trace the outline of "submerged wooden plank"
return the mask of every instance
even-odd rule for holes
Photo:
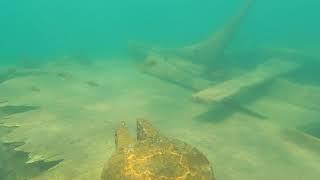
[[[282,74],[287,73],[297,68],[299,66],[295,63],[284,61],[281,59],[272,59],[260,65],[259,64],[257,68],[242,75],[242,76],[228,80],[216,85],[209,87],[194,94],[193,96],[195,100],[206,103],[218,102],[242,92],[242,90],[255,86]]]
[[[138,55],[141,57],[147,52],[154,51],[161,54],[174,55],[178,56],[187,60],[197,63],[197,64],[212,65],[220,61],[222,56],[224,55],[225,51],[234,38],[249,11],[254,4],[256,0],[244,0],[243,5],[238,12],[227,21],[223,26],[219,28],[210,35],[205,39],[198,41],[192,43],[181,47],[173,48],[169,48],[149,47],[148,45],[140,43],[129,43],[129,51],[133,54]]]
[[[194,64],[181,58],[172,56],[170,58],[156,53],[150,53],[146,58],[145,62],[141,65],[141,69],[143,72],[158,78],[178,85],[192,90],[198,90],[207,87],[212,84],[212,82],[204,78],[204,73],[205,71],[203,65]]]
[[[182,56],[187,57],[195,62],[207,65],[211,65],[216,63],[223,56],[225,51],[234,38],[237,31],[240,27],[246,16],[251,8],[254,4],[256,0],[245,0],[243,6],[238,13],[237,13],[223,26],[218,30],[213,33],[209,38],[203,41],[178,49],[177,50]]]

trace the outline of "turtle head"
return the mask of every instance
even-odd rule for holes
[[[137,139],[138,141],[142,141],[148,139],[153,139],[157,138],[159,134],[157,130],[157,129],[154,128],[150,122],[150,121],[143,119],[138,119],[137,122]]]
[[[115,132],[115,141],[116,147],[118,150],[130,148],[129,147],[134,144],[134,138],[131,137],[129,130],[126,125],[124,121],[121,121],[121,122]]]

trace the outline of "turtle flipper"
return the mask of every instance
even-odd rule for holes
[[[125,122],[123,120],[118,127],[115,132],[115,140],[116,148],[119,150],[128,148],[135,143],[135,142],[134,138],[130,135],[129,129],[127,127]]]
[[[142,141],[148,139],[154,139],[160,136],[158,130],[153,127],[150,121],[143,119],[138,119],[137,122],[137,139],[138,141]]]

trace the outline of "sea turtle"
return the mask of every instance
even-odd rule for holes
[[[137,141],[130,135],[129,131],[124,122],[121,122],[120,126],[116,129],[115,136],[116,151],[111,157],[105,166],[102,173],[101,179],[104,180],[214,180],[213,173],[210,163],[206,157],[200,151],[180,140],[168,138],[160,134],[152,125],[149,120],[139,119],[137,121]]]

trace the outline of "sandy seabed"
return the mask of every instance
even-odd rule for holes
[[[1,137],[1,142],[24,142],[24,145],[17,147],[16,151],[28,152],[29,157],[26,163],[32,163],[42,160],[48,161],[63,160],[55,166],[31,178],[42,180],[57,179],[61,180],[82,179],[100,179],[102,167],[114,150],[114,129],[119,122],[125,120],[134,133],[136,118],[149,118],[153,123],[163,134],[183,140],[196,147],[204,153],[211,161],[217,180],[257,180],[282,179],[299,180],[303,179],[316,180],[320,175],[320,140],[296,129],[301,126],[320,120],[320,87],[301,84],[283,79],[276,80],[262,96],[239,106],[231,106],[226,105],[215,110],[205,105],[197,103],[192,100],[193,92],[169,83],[160,80],[140,72],[137,64],[127,59],[114,58],[96,60],[89,64],[81,64],[72,62],[53,62],[43,65],[37,69],[40,73],[16,77],[6,81],[0,84],[0,107],[7,106],[29,106],[38,107],[29,111],[10,115],[0,114],[1,127],[14,127],[9,133]]]

